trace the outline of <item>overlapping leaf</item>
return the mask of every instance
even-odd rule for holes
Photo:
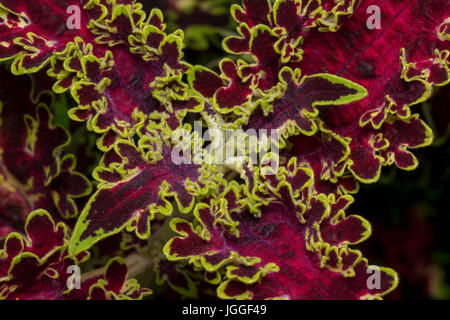
[[[352,198],[348,196],[337,199],[333,196],[327,197],[323,194],[304,201],[302,192],[311,184],[312,171],[299,167],[293,176],[302,176],[303,180],[296,178],[298,190],[284,179],[273,191],[278,195],[269,205],[261,208],[261,217],[257,218],[245,210],[236,210],[236,193],[229,189],[209,203],[200,203],[194,213],[196,219],[192,223],[179,219],[172,220],[172,227],[179,235],[168,242],[164,250],[170,260],[184,259],[210,273],[216,273],[220,280],[220,284],[217,290],[219,297],[226,298],[255,299],[348,299],[377,298],[396,287],[397,277],[393,270],[377,267],[379,277],[377,285],[372,286],[367,262],[357,250],[351,249],[346,245],[357,243],[365,239],[370,233],[370,225],[359,216],[346,216],[344,210],[351,203]]]
[[[32,211],[39,208],[47,209],[56,220],[74,217],[78,214],[78,209],[73,199],[89,194],[91,189],[90,182],[82,175],[75,171],[75,158],[71,155],[61,156],[63,147],[68,144],[70,137],[67,131],[61,127],[54,125],[49,109],[44,102],[46,94],[42,92],[34,92],[32,88],[32,80],[27,76],[10,79],[6,70],[2,67],[0,76],[5,83],[9,82],[14,88],[9,89],[5,87],[0,88],[1,117],[0,134],[1,191],[4,197],[2,203],[1,215],[3,220],[13,228],[21,228],[26,220],[27,215]],[[28,91],[28,94],[21,94],[20,90]]]
[[[235,79],[227,87],[236,89],[233,98],[245,93],[248,100],[233,108],[239,124],[243,124],[245,129],[259,128],[262,123],[264,128],[279,129],[281,123],[294,122],[298,128],[290,128],[288,135],[311,135],[317,132],[317,140],[321,140],[331,132],[341,141],[341,148],[350,151],[338,166],[339,175],[346,173],[346,166],[358,180],[366,182],[377,181],[382,164],[393,163],[381,149],[397,149],[388,142],[401,133],[395,130],[396,126],[411,127],[410,134],[414,134],[415,143],[403,145],[402,149],[430,144],[431,140],[430,129],[410,112],[410,107],[430,97],[433,85],[440,86],[449,83],[449,55],[450,43],[446,37],[449,11],[448,2],[399,1],[386,3],[381,11],[380,29],[369,28],[367,8],[379,4],[374,1],[336,1],[332,2],[283,0],[277,1],[272,5],[266,0],[243,1],[243,7],[234,6],[232,11],[235,18],[240,24],[238,31],[241,36],[225,39],[226,48],[236,54],[249,53],[253,55],[255,63],[239,61]],[[304,117],[298,118],[304,111],[301,98],[289,87],[279,91],[279,86],[290,82],[282,75],[288,66],[307,77],[325,73],[342,77],[367,89],[367,97],[336,103],[321,103]],[[213,78],[211,74],[203,81],[200,76],[207,73],[199,68],[192,86],[203,94]],[[410,169],[415,167],[415,160],[411,158],[400,167]],[[317,175],[325,180],[336,179],[335,175],[324,175],[321,168]],[[208,95],[218,95],[224,87],[215,79],[216,91]],[[237,91],[239,82],[249,83],[245,90]],[[323,166],[316,161],[309,161],[312,167]],[[218,111],[223,111],[220,101],[216,99]],[[323,101],[327,95],[321,92]],[[300,158],[301,154],[292,154]],[[280,100],[287,104],[280,104]]]
[[[185,212],[192,208],[196,196],[200,196],[206,193],[212,185],[216,184],[214,177],[215,173],[211,168],[202,166],[193,162],[185,163],[175,163],[173,151],[180,152],[173,148],[165,141],[157,139],[149,144],[149,140],[141,140],[137,147],[131,143],[124,140],[118,141],[110,152],[105,155],[102,166],[98,167],[95,174],[100,183],[98,190],[92,197],[84,209],[79,219],[72,238],[70,248],[73,253],[86,249],[99,240],[118,232],[125,227],[129,230],[136,230],[136,234],[142,238],[150,236],[150,221],[158,214],[171,215],[173,207],[169,200],[175,200],[178,205],[178,209]]]
[[[88,122],[88,128],[100,133],[112,131],[121,136],[127,137],[135,133],[138,126],[142,124],[152,112],[161,121],[167,118],[180,118],[179,110],[198,110],[202,104],[179,92],[170,99],[175,101],[167,104],[158,97],[172,87],[171,83],[186,70],[186,64],[181,61],[182,33],[166,34],[161,11],[154,9],[147,18],[142,6],[133,0],[127,1],[98,1],[73,0],[69,1],[41,1],[29,7],[25,1],[2,1],[2,22],[0,32],[1,45],[0,50],[2,60],[14,58],[12,69],[15,74],[32,73],[42,68],[49,68],[49,74],[57,80],[53,88],[55,92],[61,93],[69,89],[79,106],[70,111],[71,119]],[[69,28],[68,24],[71,17],[67,12],[67,8],[77,8],[81,24],[81,28]],[[112,144],[107,142],[102,148],[109,148]],[[170,126],[177,126],[176,122]],[[111,132],[107,138],[111,139]]]
[[[86,252],[81,252],[76,256],[71,256],[67,254],[68,244],[68,233],[67,226],[62,222],[55,224],[49,214],[43,210],[38,210],[29,215],[25,229],[26,237],[16,233],[9,234],[5,242],[3,250],[0,250],[0,299],[36,300],[94,299],[98,300],[115,299],[138,299],[150,292],[145,289],[141,289],[134,279],[127,280],[127,267],[123,259],[114,259],[109,262],[103,274],[81,281],[80,287],[76,288],[76,280],[72,276],[76,275],[74,267],[87,260],[90,255]]]

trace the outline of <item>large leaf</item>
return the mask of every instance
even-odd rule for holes
[[[195,218],[193,223],[180,219],[172,219],[172,227],[179,235],[168,242],[164,250],[170,260],[186,260],[210,273],[216,273],[219,279],[218,296],[224,298],[257,299],[358,299],[377,298],[395,288],[398,276],[390,269],[377,267],[378,276],[377,285],[372,287],[368,264],[359,251],[348,247],[365,239],[370,233],[370,226],[367,221],[358,216],[346,216],[344,211],[353,200],[349,195],[341,198],[328,197],[324,195],[314,196],[305,203],[297,193],[309,185],[307,178],[295,193],[291,185],[281,181],[276,190],[279,196],[261,209],[261,217],[258,218],[246,211],[234,211],[233,193],[228,190],[209,203],[200,203],[194,212]],[[304,173],[309,174],[307,169],[298,169]]]
[[[335,166],[333,174],[323,173],[323,164],[311,158],[306,160],[316,169],[317,178],[337,181],[339,176],[351,173],[360,181],[373,182],[377,180],[382,165],[394,163],[383,150],[397,148],[390,145],[403,133],[394,129],[399,125],[420,127],[414,137],[415,142],[402,148],[429,145],[432,136],[429,129],[412,114],[410,107],[425,100],[431,96],[433,85],[442,86],[449,82],[449,64],[448,17],[450,13],[448,2],[444,0],[430,2],[418,0],[410,1],[388,1],[381,6],[380,29],[369,28],[367,23],[372,17],[367,12],[368,6],[381,5],[375,1],[314,1],[276,0],[273,5],[264,0],[245,0],[242,7],[234,6],[232,11],[235,18],[240,24],[238,28],[239,36],[232,36],[225,40],[226,49],[235,54],[252,54],[254,62],[239,61],[238,78],[233,82],[245,81],[252,84],[252,91],[244,105],[235,107],[235,121],[248,129],[262,127],[275,130],[285,123],[293,123],[284,135],[313,135],[324,144],[331,134],[349,151]],[[289,85],[290,77],[277,76],[288,67],[292,69],[298,86],[299,68],[304,79],[325,73],[345,78],[347,82],[365,88],[367,96],[353,100],[316,103],[317,108],[311,108],[309,100],[293,85]],[[415,160],[411,159],[395,162],[402,168],[410,169],[415,167]],[[200,78],[196,78],[195,89],[206,87]],[[294,153],[299,158],[303,158],[301,154]],[[304,141],[300,136],[297,141]]]
[[[49,68],[48,73],[57,80],[53,88],[58,93],[70,90],[79,105],[70,111],[71,119],[88,122],[88,129],[101,133],[112,131],[124,137],[134,134],[152,112],[162,122],[168,118],[172,119],[171,127],[178,125],[177,120],[184,115],[179,110],[198,110],[201,106],[181,92],[172,95],[168,101],[157,98],[162,94],[166,96],[175,78],[186,71],[187,65],[181,61],[182,34],[178,32],[169,35],[164,32],[165,27],[160,10],[154,9],[147,18],[140,4],[133,0],[125,1],[95,1],[79,0],[57,1],[37,1],[31,5],[26,1],[1,1],[0,48],[0,60],[13,59],[12,70],[14,74],[33,73],[43,68]],[[81,27],[72,30],[66,25],[70,15],[66,13],[68,6],[79,6]],[[112,145],[103,145],[106,149]]]
[[[325,105],[343,105],[364,98],[367,93],[364,88],[348,80],[328,74],[316,74],[309,76],[301,77],[299,68],[294,71],[286,67],[280,71],[280,84],[277,89],[281,92],[273,99],[262,101],[252,113],[244,126],[244,129],[255,129],[280,130],[283,136],[301,133],[307,135],[312,135],[317,132],[317,126],[314,120],[319,114],[318,106]]]
[[[191,209],[194,203],[194,197],[205,193],[214,181],[210,175],[210,171],[195,163],[187,164],[177,164],[171,160],[172,149],[164,142],[156,147],[156,149],[145,154],[142,146],[136,147],[132,144],[121,139],[115,145],[113,150],[104,157],[103,166],[98,168],[96,173],[97,179],[101,181],[97,192],[93,195],[81,214],[74,231],[70,245],[70,252],[76,253],[88,248],[94,243],[113,234],[117,233],[125,227],[129,230],[136,230],[136,234],[143,239],[150,235],[150,222],[158,212],[165,215],[170,215],[173,209],[169,200],[175,199],[180,210],[187,211]],[[116,157],[119,159],[109,162],[112,157]],[[158,155],[158,147],[161,149]]]

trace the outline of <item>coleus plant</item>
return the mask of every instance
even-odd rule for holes
[[[394,164],[402,169],[413,170],[419,163],[410,150],[431,144],[434,135],[430,129],[412,107],[430,98],[434,87],[446,85],[450,80],[450,7],[448,1],[400,0],[274,0],[243,0],[241,5],[231,5],[231,13],[237,24],[237,33],[222,42],[227,54],[215,71],[183,60],[183,30],[169,31],[159,8],[147,14],[135,0],[0,0],[0,59],[11,72],[2,69],[0,140],[0,238],[4,246],[0,253],[0,298],[10,299],[139,299],[153,292],[164,297],[169,289],[178,297],[205,297],[213,290],[220,299],[378,299],[396,288],[399,276],[391,268],[372,266],[354,246],[371,236],[371,223],[359,216],[348,212],[361,183],[377,182],[382,167]],[[277,133],[278,139],[271,140],[279,152],[268,152],[256,163],[249,163],[236,156],[221,164],[201,133],[208,129],[240,131],[241,148],[260,138],[248,133],[250,129]],[[70,138],[74,125],[62,126],[69,119],[84,123],[90,134],[97,137],[96,147],[103,155],[93,172],[77,172],[76,158],[87,159],[81,154],[69,155],[68,150],[80,150],[80,142]],[[197,149],[205,161],[174,162],[173,154]],[[380,28],[368,28],[368,7],[380,8]],[[67,270],[80,266],[82,271],[79,289],[70,284],[77,280]],[[204,129],[195,132],[193,121],[199,121]],[[192,139],[179,141],[180,133]]]

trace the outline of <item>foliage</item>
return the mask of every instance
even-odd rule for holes
[[[160,2],[169,9],[167,23],[161,10],[153,7],[147,15],[142,4],[134,0],[0,0],[0,61],[4,61],[0,71],[0,191],[2,198],[0,209],[0,299],[140,299],[147,295],[202,298],[213,288],[220,299],[378,299],[395,289],[399,275],[390,268],[372,266],[355,246],[368,238],[373,230],[368,220],[349,211],[361,184],[378,182],[382,167],[393,165],[411,171],[419,164],[411,150],[432,144],[433,132],[413,107],[431,98],[434,89],[450,83],[450,8],[447,0],[382,1],[380,30],[366,28],[368,6],[381,4],[374,0],[243,0],[240,5],[224,0]],[[245,152],[222,163],[203,132],[207,130],[239,131],[237,151]],[[214,67],[215,56],[207,63],[203,58],[189,59],[195,51],[207,50],[222,37],[226,56]],[[212,29],[182,19],[187,15],[194,15],[206,12],[207,21],[218,15],[226,18]],[[81,289],[68,288],[70,265],[82,267]],[[196,150],[203,161],[177,164],[172,155]],[[68,28],[68,6],[80,7],[80,28]],[[229,5],[237,32],[231,34],[225,26],[233,25],[225,14]],[[246,161],[254,152],[263,155],[256,164]],[[378,272],[379,284],[373,287],[370,269]],[[263,147],[265,141],[276,148],[280,155]],[[202,133],[195,130],[194,120],[202,124]],[[265,136],[251,134],[252,130],[265,130]],[[370,201],[384,201],[376,193]]]

